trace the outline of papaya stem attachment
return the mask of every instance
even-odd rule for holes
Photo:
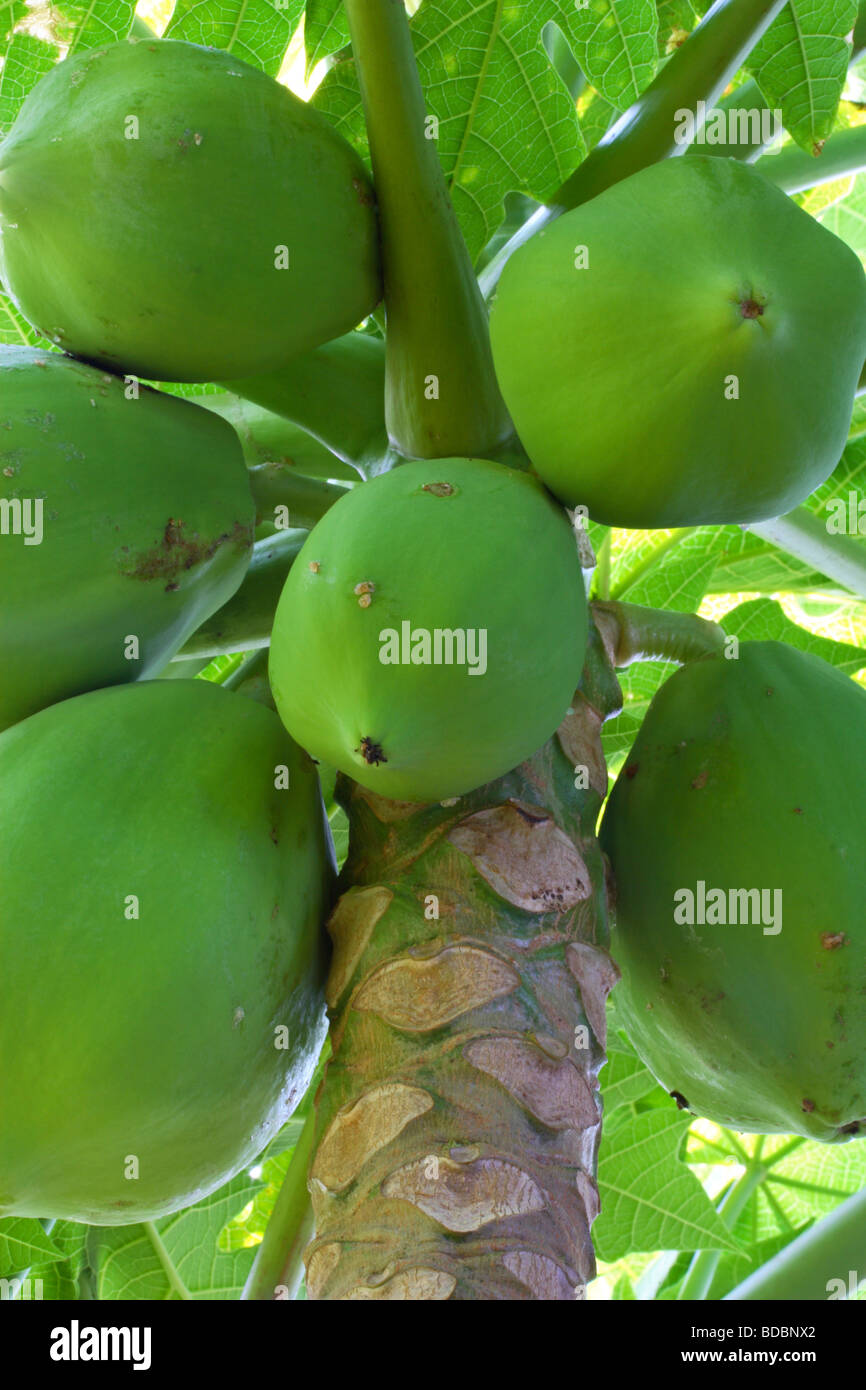
[[[469,253],[458,223],[437,151],[435,118],[428,117],[413,50],[409,23],[402,0],[344,0],[366,117],[382,240],[386,318],[385,416],[392,447],[409,458],[486,456],[512,432],[494,373],[486,313]]]
[[[295,1300],[304,1272],[302,1255],[314,1231],[312,1207],[307,1182],[315,1132],[315,1106],[311,1107],[291,1158],[272,1213],[241,1296],[246,1301]]]
[[[617,601],[595,600],[590,607],[612,665],[620,669],[638,661],[657,660],[684,663],[704,656],[723,654],[725,646],[725,634],[720,626],[695,614],[651,609]]]
[[[800,506],[791,512],[767,521],[752,523],[748,529],[754,534],[776,546],[838,583],[853,594],[866,598],[866,549],[849,535],[829,532],[825,521],[805,506]]]
[[[786,0],[717,0],[694,31],[665,64],[641,96],[616,120],[600,141],[544,207],[540,208],[490,262],[479,280],[485,297],[491,294],[508,259],[529,237],[566,211],[581,205],[617,182],[662,159],[687,153],[688,145],[678,143],[679,116],[683,111],[698,112],[698,100],[711,109],[748,55],[784,7]]]

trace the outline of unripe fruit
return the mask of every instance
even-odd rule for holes
[[[126,41],[78,53],[55,66],[24,101],[10,134],[0,147],[0,277],[22,312],[44,336],[76,355],[118,371],[169,381],[208,381],[275,370],[297,354],[351,329],[376,305],[381,293],[374,196],[360,159],[324,117],[274,80],[228,53],[176,40]]]
[[[535,480],[499,464],[474,458],[410,462],[355,488],[330,509],[313,530],[291,569],[275,616],[269,673],[275,701],[288,730],[308,751],[384,797],[421,802],[457,796],[502,775],[540,748],[564,718],[581,673],[587,633],[586,602],[575,537],[566,515]]]
[[[533,236],[505,265],[490,323],[498,381],[523,443],[541,479],[568,505],[585,504],[594,520],[621,527],[662,528],[707,523],[743,523],[774,517],[796,506],[831,474],[845,445],[855,391],[866,354],[866,277],[856,254],[755,171],[731,159],[698,156],[662,161],[618,183]]]
[[[616,876],[616,919],[610,947],[624,977],[616,992],[617,1009],[639,1054],[665,1087],[696,1113],[741,1131],[797,1133],[826,1142],[848,1139],[866,1127],[866,935],[863,918],[866,878],[862,841],[866,817],[866,691],[818,658],[777,642],[742,643],[738,659],[707,657],[685,665],[657,692],[608,803],[599,836]]]
[[[120,379],[61,354],[33,349],[0,349],[0,730],[51,703],[101,686],[129,682],[158,673],[200,624],[232,597],[244,577],[251,556],[255,510],[241,447],[234,431],[216,415],[177,398],[145,388],[132,393]]]
[[[332,884],[331,852],[314,769],[267,708],[204,681],[190,680],[108,688],[51,707],[0,735],[0,1156],[0,1216],[54,1217],[101,1225],[127,1224],[157,1218],[201,1199],[254,1159],[289,1115],[308,1085],[325,1034],[323,920]]]

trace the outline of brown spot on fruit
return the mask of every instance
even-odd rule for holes
[[[632,779],[636,776],[639,769],[639,763],[634,763],[627,766],[625,770],[625,774],[628,779]]]
[[[805,1113],[810,1114],[815,1111],[815,1102],[808,1098],[804,1098],[801,1104],[801,1108]]]
[[[313,573],[319,573],[321,566],[319,561],[311,561],[309,564],[309,570]]]
[[[428,492],[437,497],[444,497],[453,495],[455,491],[454,487],[450,483],[444,482],[436,482],[423,485],[422,490]]]
[[[834,950],[846,944],[848,939],[844,932],[838,932],[834,933],[828,932],[821,933],[821,945],[824,950]]]
[[[702,789],[706,784],[708,779],[708,775],[707,771],[703,771],[691,781],[691,789]]]
[[[378,765],[387,762],[388,760],[383,751],[381,744],[367,736],[363,736],[360,742],[360,749],[355,751],[360,751],[365,761],[369,765]]]
[[[745,319],[755,319],[763,315],[765,307],[756,300],[752,298],[747,298],[740,301],[740,308],[741,316]]]
[[[167,592],[177,588],[179,578],[183,573],[212,558],[223,545],[232,545],[246,549],[252,542],[252,528],[239,522],[235,523],[231,530],[223,533],[211,540],[202,539],[197,533],[190,536],[185,533],[185,522],[170,517],[166,525],[161,541],[148,550],[140,552],[122,566],[120,572],[126,577],[141,580],[165,579]]]
[[[374,206],[375,200],[372,191],[366,182],[358,178],[353,178],[352,184],[358,196],[358,200],[362,206]]]

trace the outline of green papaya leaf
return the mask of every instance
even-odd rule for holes
[[[616,1128],[613,1145],[602,1142],[599,1164],[599,1189],[602,1212],[592,1228],[598,1255],[609,1262],[629,1252],[665,1250],[737,1249],[737,1243],[726,1229],[701,1184],[681,1159],[684,1138],[689,1126],[689,1118],[668,1107],[655,1112],[639,1115]]]
[[[597,4],[576,6],[568,0],[561,0],[563,30],[570,39],[575,56],[589,81],[606,101],[619,111],[630,105],[650,83],[656,71],[658,19],[654,0],[603,0]]]
[[[228,50],[247,63],[274,76],[278,74],[287,48],[304,10],[304,0],[282,0],[278,6],[267,0],[238,0],[234,4],[201,3],[197,0],[178,0],[163,37]]]
[[[431,125],[459,220],[474,259],[501,222],[503,198],[510,191],[520,191],[542,201],[557,189],[583,156],[584,147],[572,98],[548,58],[541,37],[546,22],[563,18],[558,0],[543,0],[531,5],[468,7],[460,0],[440,0],[422,5],[412,21],[413,43],[430,115],[439,125]],[[354,61],[350,57],[334,64],[311,100],[364,157],[368,157],[365,126]]]
[[[783,125],[804,149],[817,153],[832,129],[850,58],[851,49],[845,38],[853,28],[858,9],[857,0],[790,0],[750,55],[748,66],[770,108],[781,108]]]

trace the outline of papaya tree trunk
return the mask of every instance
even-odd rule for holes
[[[590,1227],[597,1210],[596,1161],[602,1115],[597,1076],[604,1060],[606,997],[617,975],[607,952],[608,910],[605,864],[593,833],[608,780],[599,736],[602,722],[620,708],[620,690],[596,629],[574,705],[556,734],[535,756],[501,779],[450,803],[423,805],[387,801],[343,778],[339,794],[350,820],[350,852],[342,874],[342,895],[328,925],[334,948],[328,987],[332,1054],[317,1100],[317,1134],[309,1178],[317,1233],[306,1254],[308,1297],[319,1300],[569,1300],[580,1296],[595,1272]]]

